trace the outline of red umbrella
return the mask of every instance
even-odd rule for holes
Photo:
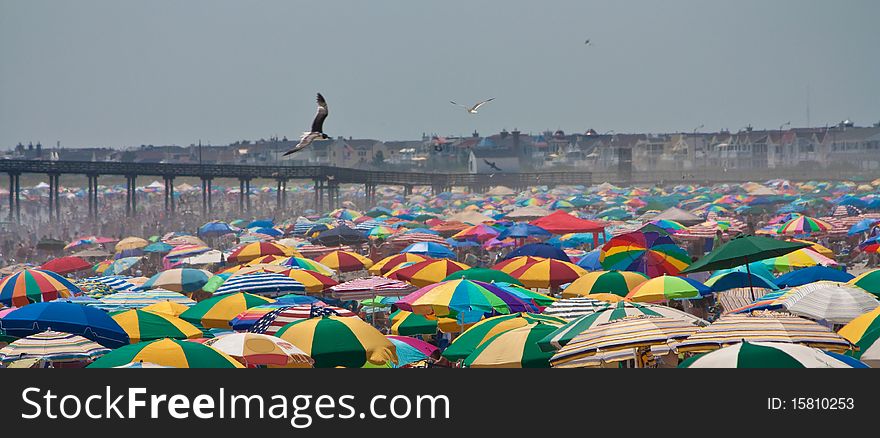
[[[70,273],[84,270],[91,269],[92,265],[80,257],[74,256],[66,256],[50,260],[39,267],[42,269],[64,275]]]

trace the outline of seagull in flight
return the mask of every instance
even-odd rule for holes
[[[487,99],[479,102],[473,106],[472,107],[468,107],[465,105],[459,104],[453,101],[449,102],[455,105],[460,106],[466,109],[468,113],[472,114],[476,114],[478,112],[477,109],[481,106],[495,99],[494,96],[493,98]]]
[[[317,93],[317,103],[318,105],[317,112],[312,124],[311,131],[303,133],[298,144],[292,149],[282,154],[285,156],[292,154],[301,150],[308,146],[314,141],[320,139],[329,139],[330,137],[322,131],[323,122],[328,117],[328,106],[323,96],[319,93]]]
[[[591,44],[591,40],[590,39],[586,39],[585,41],[585,45],[589,45]]]
[[[497,171],[502,171],[501,169],[497,167],[496,162],[489,162],[488,160],[484,159],[485,164],[486,164],[491,168]]]

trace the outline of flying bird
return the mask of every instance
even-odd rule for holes
[[[460,106],[466,109],[468,113],[475,114],[479,111],[476,110],[481,106],[495,99],[496,98],[491,98],[479,102],[473,106],[472,107],[468,107],[465,105],[459,104],[453,101],[449,102],[455,105]]]
[[[317,103],[318,105],[317,112],[312,124],[311,131],[303,133],[298,144],[292,149],[282,154],[285,156],[292,154],[301,150],[308,146],[314,141],[318,139],[327,139],[331,138],[327,134],[323,133],[323,123],[328,115],[328,106],[323,96],[319,93],[317,93]]]
[[[485,164],[486,164],[493,169],[500,172],[501,171],[502,171],[501,169],[497,167],[496,162],[489,162],[488,160],[484,159]]]
[[[591,44],[591,40],[590,39],[586,39],[585,41],[585,45],[589,45]]]

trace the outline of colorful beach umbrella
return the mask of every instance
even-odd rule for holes
[[[404,253],[418,254],[426,257],[435,258],[439,258],[456,259],[457,257],[455,253],[450,250],[447,246],[434,242],[416,242],[408,246],[399,252]]]
[[[161,339],[153,341],[137,343],[119,348],[105,355],[88,366],[88,368],[113,368],[139,362],[151,363],[163,366],[178,368],[245,368],[237,360],[218,350],[200,343],[170,339]]]
[[[826,233],[832,230],[833,225],[825,221],[818,219],[805,216],[799,216],[784,223],[778,227],[776,232],[779,234],[792,235],[807,235],[817,233]]]
[[[420,314],[454,318],[463,324],[475,322],[482,319],[484,315],[495,313],[505,314],[519,312],[535,312],[539,310],[536,306],[492,284],[468,280],[452,280],[426,286],[400,299],[396,304],[397,308]]]
[[[255,333],[231,333],[207,340],[204,344],[224,353],[234,358],[246,366],[255,365],[267,365],[290,368],[311,368],[315,361],[301,350],[285,340],[272,336]]]
[[[603,271],[589,272],[575,280],[562,291],[562,298],[568,298],[598,293],[611,293],[623,297],[627,296],[633,288],[650,279],[644,274],[639,272],[621,271]]]
[[[239,247],[230,254],[227,258],[228,263],[245,263],[262,256],[271,255],[289,257],[298,255],[295,249],[281,244],[270,242],[254,242]]]
[[[357,317],[357,315],[350,310],[338,307],[325,305],[311,304],[288,306],[281,307],[267,313],[254,323],[249,330],[251,332],[272,335],[276,335],[279,330],[288,324],[300,320],[314,318],[319,318],[325,316],[333,316],[346,318],[351,317]]]
[[[463,367],[474,368],[550,368],[550,359],[554,353],[542,351],[537,347],[537,341],[555,330],[558,326],[541,323],[535,323],[500,333],[488,339],[474,350],[463,362]]]
[[[553,259],[545,259],[535,263],[521,267],[508,273],[513,277],[519,280],[525,287],[532,288],[545,288],[558,287],[563,284],[570,283],[582,276],[587,274],[587,271],[571,263]]]
[[[120,252],[126,250],[141,249],[149,245],[150,242],[142,238],[132,236],[123,239],[116,243],[115,248],[114,248],[116,252]]]
[[[680,247],[667,235],[656,232],[637,231],[615,236],[601,247],[600,262],[603,268],[610,270],[641,272],[652,278],[664,275],[676,275],[690,264],[690,257],[685,249]]]
[[[256,295],[245,293],[236,293],[212,297],[200,302],[181,314],[180,318],[195,325],[207,328],[213,328],[230,329],[229,322],[239,314],[248,308],[274,302],[274,300]]]
[[[113,320],[117,322],[129,336],[131,343],[167,338],[180,339],[190,339],[204,336],[202,331],[186,321],[174,316],[134,309],[112,314]]]
[[[53,330],[82,336],[109,348],[115,348],[129,344],[129,338],[126,332],[104,311],[90,306],[56,301],[36,303],[18,308],[4,316],[0,321],[0,328],[8,335],[21,338],[47,330]]]
[[[819,265],[824,266],[836,266],[839,264],[834,260],[826,257],[808,248],[803,248],[781,256],[765,259],[761,261],[768,269],[777,272],[789,272],[795,269],[801,268],[805,268]]]
[[[833,357],[819,349],[797,344],[774,342],[752,342],[744,341],[711,352],[698,355],[685,360],[680,364],[678,368],[760,368],[764,369],[795,368],[853,368],[853,366]]]
[[[874,270],[867,271],[857,276],[849,281],[850,284],[857,286],[879,297],[880,297],[880,269],[872,269]]]
[[[395,346],[398,359],[398,363],[393,367],[400,367],[419,362],[424,361],[433,356],[438,352],[438,348],[422,340],[407,336],[385,335]]]
[[[398,310],[390,314],[389,318],[391,323],[391,333],[395,335],[407,336],[418,335],[432,335],[438,332],[438,320],[425,318],[425,316],[402,310]]]
[[[305,293],[305,286],[301,283],[290,277],[279,273],[263,272],[257,272],[244,275],[234,275],[229,278],[213,292],[213,296],[219,296],[243,292],[268,297],[275,297],[290,293]]]
[[[60,362],[75,361],[89,361],[108,353],[110,349],[81,336],[68,333],[46,330],[11,342],[0,350],[0,361],[5,363],[22,359],[36,359],[44,361]]]
[[[522,285],[517,279],[504,272],[498,270],[483,268],[471,268],[454,272],[442,280],[443,281],[458,279],[462,279],[475,280],[490,283],[507,283],[511,284]]]
[[[154,275],[139,288],[144,290],[155,289],[159,288],[182,293],[191,293],[201,289],[213,275],[211,272],[202,269],[184,268],[176,268],[163,271]]]
[[[442,356],[453,362],[467,358],[481,345],[494,336],[501,333],[532,324],[541,323],[554,326],[554,330],[567,322],[561,318],[536,314],[520,312],[507,315],[501,315],[485,319],[474,324],[453,340],[451,344],[443,351]]]
[[[638,302],[657,302],[669,300],[692,299],[697,299],[712,293],[711,289],[698,281],[690,278],[664,275],[660,277],[653,278],[638,285],[626,296],[626,300]]]
[[[69,280],[54,272],[37,269],[25,269],[0,280],[0,303],[12,307],[22,307],[32,303],[51,301],[60,298],[67,298],[82,294],[81,290]]]
[[[440,282],[451,274],[458,271],[471,268],[466,264],[446,259],[430,260],[417,263],[385,274],[386,277],[405,281],[412,284],[417,287],[423,287]]]
[[[165,300],[147,306],[141,307],[141,310],[161,314],[178,317],[185,311],[189,309],[190,306],[176,302]]]
[[[284,326],[277,332],[276,336],[293,344],[314,359],[314,367],[319,368],[337,367],[360,368],[368,364],[379,365],[398,362],[395,346],[381,333],[373,327],[359,319],[333,316],[325,316],[318,318],[313,318],[296,321]]]
[[[390,270],[402,263],[409,262],[420,262],[432,259],[419,254],[409,253],[403,253],[386,257],[372,265],[369,269],[369,272],[373,275],[384,275]]]
[[[372,266],[373,262],[368,258],[352,251],[347,251],[337,250],[316,259],[316,261],[335,270],[342,272],[350,272],[354,271],[365,270]]]

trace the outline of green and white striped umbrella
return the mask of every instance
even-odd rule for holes
[[[746,341],[692,357],[680,363],[679,368],[852,368],[852,366],[816,348],[797,344],[774,342],[756,342],[752,343]]]

